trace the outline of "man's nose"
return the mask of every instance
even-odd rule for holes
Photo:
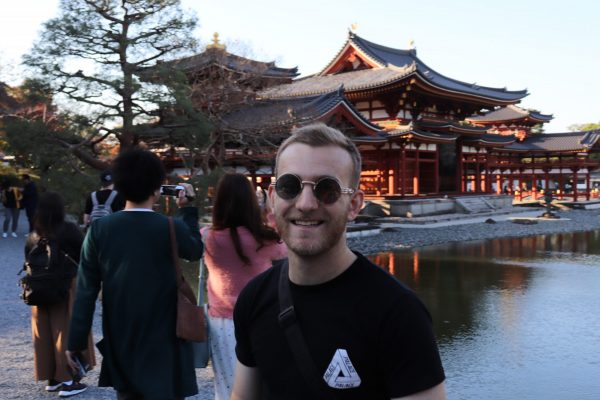
[[[318,201],[314,194],[313,185],[306,183],[304,183],[301,191],[296,200],[296,204],[295,205],[297,209],[305,211],[318,208]]]

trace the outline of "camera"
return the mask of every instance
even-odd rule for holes
[[[164,196],[170,196],[179,197],[179,193],[183,190],[185,190],[184,186],[178,185],[161,185],[161,187],[160,194]]]

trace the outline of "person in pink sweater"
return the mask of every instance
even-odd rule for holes
[[[209,332],[210,336],[216,400],[229,399],[233,383],[236,361],[233,319],[233,309],[239,293],[253,277],[271,267],[272,261],[287,257],[287,247],[281,240],[276,230],[266,224],[262,217],[253,186],[243,174],[228,174],[222,177],[217,187],[212,214],[212,227],[201,230],[205,245],[205,263],[208,270],[208,298]]]

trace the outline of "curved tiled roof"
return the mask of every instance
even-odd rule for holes
[[[464,119],[470,122],[488,123],[517,120],[527,118],[535,122],[548,122],[553,119],[553,115],[547,115],[534,111],[526,110],[520,107],[513,105],[508,105],[508,106],[499,108],[480,116],[475,116]]]
[[[516,141],[516,137],[513,135],[509,135],[487,134],[477,137],[463,137],[463,143],[468,144],[474,144],[492,146],[506,146],[511,144]]]
[[[290,84],[286,84],[277,86],[261,91],[259,95],[266,98],[281,98],[305,96],[326,93],[331,91],[343,85],[346,92],[370,89],[385,86],[405,78],[410,74],[415,72],[415,66],[411,65],[404,68],[390,67],[386,67],[379,69],[370,69],[353,71],[341,74],[336,74],[324,76],[314,75],[296,80]]]
[[[529,137],[522,142],[516,142],[510,145],[496,150],[526,152],[567,152],[586,151],[595,146],[600,138],[600,129],[593,131],[546,134],[536,135]]]
[[[296,80],[291,83],[269,88],[259,94],[267,98],[280,98],[310,95],[329,92],[340,85],[344,85],[346,92],[374,89],[395,83],[412,76],[418,76],[421,81],[428,86],[456,94],[472,96],[497,103],[510,103],[517,102],[528,94],[526,90],[517,91],[481,86],[464,82],[447,77],[430,68],[417,57],[415,50],[403,50],[386,47],[367,41],[351,32],[348,40],[342,49],[321,73]],[[327,71],[350,46],[354,47],[377,66],[376,68],[358,70],[334,74],[326,74]]]
[[[455,141],[458,139],[458,135],[450,133],[444,133],[424,131],[419,129],[415,129],[405,130],[400,129],[398,130],[393,130],[388,132],[388,138],[392,139],[395,137],[401,137],[403,138],[409,136],[416,137],[425,142],[430,141],[435,142],[446,143],[450,143]]]
[[[285,68],[277,67],[274,62],[264,62],[253,60],[230,53],[222,49],[210,48],[201,53],[192,56],[170,61],[158,63],[157,65],[167,65],[173,67],[186,73],[191,73],[205,68],[211,65],[216,65],[234,71],[245,73],[249,73],[272,78],[286,78],[290,79],[299,75],[297,67],[291,68]]]
[[[457,91],[500,100],[518,101],[527,95],[527,90],[515,91],[509,91],[504,88],[494,88],[476,85],[449,78],[441,74],[430,68],[416,56],[416,50],[403,50],[391,48],[370,42],[352,33],[349,39],[361,49],[373,58],[380,60],[383,65],[392,65],[400,67],[412,64],[416,64],[417,70],[426,80],[434,85],[450,90]]]
[[[253,104],[230,113],[224,117],[224,121],[229,128],[240,130],[259,129],[280,126],[287,126],[312,122],[324,116],[337,107],[343,107],[355,117],[368,131],[381,133],[382,129],[361,115],[344,96],[343,88],[340,88],[322,95],[309,96],[286,99],[272,99],[260,100]]]
[[[482,135],[487,132],[487,128],[479,126],[461,124],[457,122],[447,121],[442,122],[432,121],[417,121],[417,125],[421,128],[426,130],[443,131],[455,133],[461,133]]]

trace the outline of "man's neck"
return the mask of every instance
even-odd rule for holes
[[[125,209],[148,209],[152,210],[153,208],[155,198],[152,195],[150,198],[143,202],[138,203],[127,200],[126,202]]]
[[[297,255],[290,250],[288,255],[289,267],[289,277],[292,282],[299,285],[315,285],[327,282],[335,278],[344,272],[355,261],[357,257],[347,246],[344,241],[338,248],[334,248],[324,254],[313,257],[306,257]]]

